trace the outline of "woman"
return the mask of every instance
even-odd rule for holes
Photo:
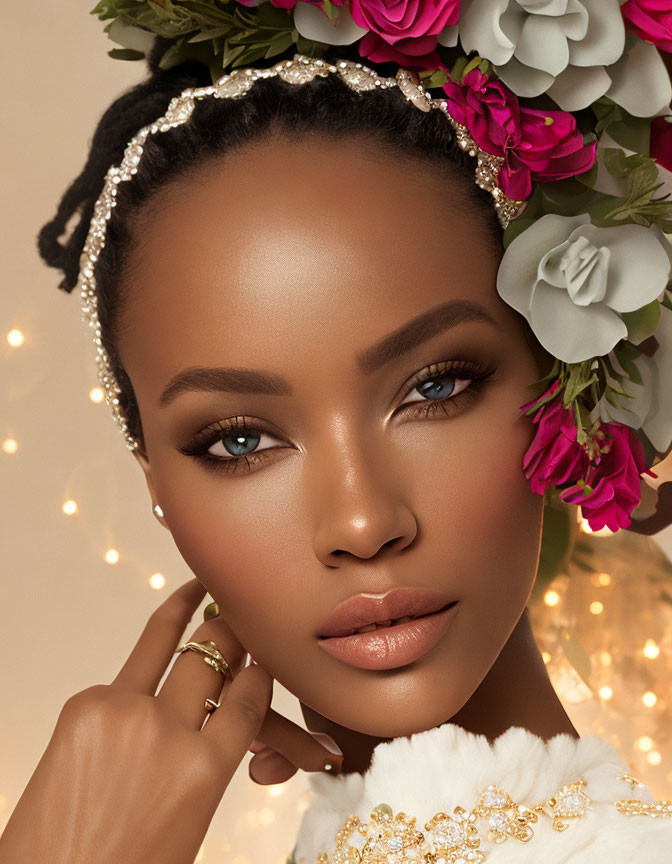
[[[571,401],[554,428],[556,383],[525,417],[530,384],[558,375],[558,362],[582,364],[583,332],[560,333],[514,299],[528,275],[519,258],[504,256],[500,230],[512,213],[493,206],[493,189],[474,185],[474,164],[442,111],[419,110],[423,92],[382,85],[360,93],[334,71],[296,85],[278,74],[257,80],[233,98],[191,96],[211,83],[207,66],[193,62],[159,68],[166,45],[159,40],[150,59],[151,77],[110,106],[95,132],[88,163],[40,234],[41,255],[64,273],[63,289],[84,288],[85,311],[96,328],[99,368],[113,412],[146,479],[152,507],[195,576],[157,608],[115,680],[77,693],[64,705],[54,735],[0,839],[0,861],[192,862],[231,777],[249,748],[251,779],[269,785],[308,770],[314,794],[292,853],[296,864],[339,861],[591,861],[610,853],[613,861],[663,860],[672,838],[671,820],[632,818],[656,805],[610,744],[595,735],[579,737],[551,685],[525,612],[538,566],[545,490],[551,483],[587,497],[586,514],[625,526],[640,500],[612,481],[609,505],[586,494],[606,487],[601,471],[623,443],[638,482],[663,449],[609,418],[614,443],[597,458],[579,439]],[[652,293],[627,314],[663,296],[671,261],[662,233],[635,223],[651,272],[644,289]],[[596,146],[571,129],[546,163],[554,179],[582,174],[592,165]],[[583,238],[557,264],[579,296],[610,255],[586,259]],[[273,678],[299,698],[307,731],[270,709]],[[192,632],[157,694],[159,681],[206,590],[216,600],[214,614]],[[109,167],[120,164],[129,140],[154,123],[110,197],[101,196]],[[520,186],[544,170],[510,166],[508,202],[528,197]],[[550,459],[540,429],[567,448]],[[82,220],[64,244],[58,240],[75,211]],[[603,312],[597,342],[614,322]],[[545,231],[568,217],[546,214]],[[445,89],[456,113],[462,93]],[[368,834],[346,819],[356,811]],[[654,439],[662,426],[646,415]],[[613,801],[628,798],[628,816]]]

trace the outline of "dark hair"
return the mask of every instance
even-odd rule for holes
[[[120,405],[127,419],[129,432],[144,447],[139,411],[131,383],[115,350],[121,313],[127,296],[123,289],[125,260],[134,240],[132,228],[140,208],[160,189],[192,169],[199,162],[273,135],[298,136],[316,135],[326,139],[363,138],[375,144],[382,155],[413,157],[442,172],[448,181],[463,188],[459,207],[483,220],[487,236],[502,250],[502,232],[491,195],[474,184],[475,160],[458,147],[452,127],[441,111],[422,112],[408,101],[397,87],[354,92],[334,73],[299,86],[276,77],[258,80],[243,97],[232,99],[207,99],[199,101],[188,123],[148,139],[137,176],[121,185],[108,227],[106,243],[95,272],[102,340],[121,390]],[[101,191],[107,169],[121,161],[125,147],[141,128],[151,123],[164,113],[171,98],[186,88],[211,84],[208,67],[193,61],[165,71],[157,67],[164,47],[159,39],[149,59],[150,76],[115,100],[101,117],[92,139],[89,155],[81,174],[66,189],[53,219],[44,225],[38,234],[38,249],[45,263],[64,272],[59,288],[70,293],[76,286],[81,255],[95,203]],[[80,218],[67,239],[60,241],[75,213]],[[386,76],[391,64],[365,64]]]

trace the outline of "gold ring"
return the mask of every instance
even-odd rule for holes
[[[204,704],[205,709],[211,714],[215,710],[220,707],[221,703],[215,701],[209,698],[206,698]]]
[[[187,650],[195,651],[203,656],[204,661],[223,674],[226,679],[227,672],[233,679],[233,675],[229,665],[213,641],[207,640],[203,642],[189,641],[178,647],[174,653],[182,653]]]

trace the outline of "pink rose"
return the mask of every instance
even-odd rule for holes
[[[573,114],[559,110],[539,110],[522,107],[514,93],[497,79],[490,79],[478,69],[473,69],[465,77],[463,82],[448,81],[443,86],[451,116],[467,128],[479,147],[490,154],[504,158],[499,184],[504,194],[516,200],[524,200],[532,193],[532,181],[553,181],[580,174],[588,170],[594,164],[597,140],[585,145]]]
[[[672,123],[666,121],[663,116],[652,117],[651,126],[651,131],[650,154],[663,167],[669,171],[672,171]]]
[[[641,485],[640,476],[643,472],[656,476],[646,468],[644,446],[630,427],[617,423],[601,424],[600,431],[605,433],[605,440],[608,451],[602,453],[589,468],[586,479],[561,492],[560,498],[567,503],[579,505],[583,516],[593,531],[606,527],[615,532],[622,528],[627,528],[631,523],[630,515],[641,501]]]
[[[663,52],[672,52],[672,7],[669,0],[629,0],[621,8],[622,15],[630,25],[630,29],[641,38],[652,43]]]
[[[351,0],[350,5],[351,14],[356,24],[379,35],[388,43],[395,46],[398,41],[438,35],[446,26],[456,24],[459,18],[459,0]],[[438,43],[434,37],[432,45],[422,50],[404,52],[416,56],[434,49]]]
[[[564,409],[561,398],[553,398],[540,407],[534,415],[533,422],[538,425],[535,436],[524,456],[523,467],[533,492],[543,494],[549,485],[559,485],[569,482],[574,483],[584,475],[589,463],[588,457],[583,447],[577,443],[577,428],[573,418],[573,409]],[[556,392],[560,382],[556,380],[540,399]],[[534,405],[534,401],[520,407],[523,411]]]
[[[433,37],[424,37],[412,39],[400,40],[393,47],[376,33],[369,32],[358,41],[358,50],[362,57],[378,63],[393,62],[404,68],[411,70],[419,70],[445,68],[438,54],[434,49],[437,43]]]

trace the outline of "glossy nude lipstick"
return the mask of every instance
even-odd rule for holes
[[[437,592],[419,588],[406,587],[394,589],[383,596],[359,594],[338,605],[328,617],[316,635],[321,648],[340,660],[358,668],[377,670],[398,668],[419,659],[435,646],[445,632],[457,613],[458,603]],[[365,632],[355,632],[363,628]]]

